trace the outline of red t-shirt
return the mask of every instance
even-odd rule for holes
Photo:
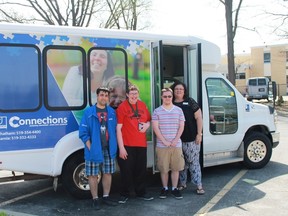
[[[151,121],[151,117],[150,112],[149,112],[147,107],[144,102],[138,100],[137,102],[138,114],[138,119],[136,116],[134,111],[136,111],[136,104],[131,104],[133,108],[133,111],[129,104],[127,99],[125,101],[120,104],[116,111],[117,115],[117,122],[118,124],[122,124],[122,134],[124,145],[125,146],[143,147],[147,147],[146,137],[146,133],[143,133],[139,132],[138,127],[138,122],[142,122],[144,123],[149,122]]]

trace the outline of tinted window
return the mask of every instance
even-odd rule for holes
[[[7,111],[11,112],[16,111],[30,111],[38,109],[40,107],[41,99],[40,56],[40,51],[36,46],[18,45],[0,45],[0,64],[1,68],[0,73],[1,78],[0,81],[0,109],[3,111]]]
[[[249,80],[249,85],[252,86],[256,86],[257,84],[257,80],[256,79],[253,79]]]
[[[267,79],[258,79],[258,85],[267,85],[266,80]]]

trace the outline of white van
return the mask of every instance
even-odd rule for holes
[[[186,36],[161,35],[141,32],[70,27],[5,24],[0,24],[0,169],[52,176],[56,179],[61,176],[63,186],[73,195],[80,198],[90,196],[89,186],[85,173],[83,150],[84,145],[78,137],[79,122],[86,107],[94,104],[95,97],[92,83],[97,74],[92,72],[92,53],[96,50],[105,51],[111,62],[109,73],[104,79],[109,79],[109,75],[125,78],[127,87],[128,80],[139,87],[141,100],[146,103],[151,112],[161,104],[161,89],[166,85],[171,84],[176,80],[182,81],[187,85],[189,93],[201,106],[203,113],[203,143],[201,151],[202,166],[206,167],[242,161],[248,168],[261,168],[269,162],[272,152],[272,148],[277,146],[279,142],[279,137],[274,120],[274,108],[259,104],[254,104],[246,100],[228,80],[215,70],[220,63],[221,56],[219,47],[212,43],[196,37]],[[147,133],[148,157],[147,167],[157,171],[155,165],[155,137],[151,128]]]
[[[251,101],[254,99],[260,100],[261,99],[265,99],[269,101],[269,91],[268,89],[269,79],[265,77],[252,77],[254,78],[249,78],[247,81],[247,100]]]

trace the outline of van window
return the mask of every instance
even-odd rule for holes
[[[87,76],[86,67],[85,52],[83,48],[74,46],[48,46],[43,50],[44,76],[44,99],[45,105],[48,109],[53,110],[71,110],[73,109],[78,110],[82,109],[86,106],[87,102],[87,88],[86,81]]]
[[[260,79],[262,78],[258,79],[258,83],[259,87],[261,85],[267,85],[266,80],[267,79]]]
[[[35,111],[40,107],[41,103],[41,95],[40,54],[40,50],[36,46],[32,45],[11,44],[9,45],[1,44],[0,49],[0,65],[1,69],[0,90],[0,110],[4,112],[31,111]]]
[[[250,79],[249,81],[249,85],[252,86],[257,86],[257,80],[255,79]]]
[[[96,85],[100,85],[108,87],[111,90],[110,95],[110,104],[113,108],[117,108],[126,98],[126,88],[128,85],[127,80],[128,82],[128,69],[127,71],[128,63],[127,54],[125,50],[120,48],[96,47],[92,47],[88,52],[87,58],[88,66],[88,88],[89,104],[92,105],[96,103],[97,99],[95,92],[98,86]],[[134,69],[135,76],[139,76],[138,72]]]
[[[231,134],[236,132],[238,128],[238,117],[236,100],[235,95],[235,91],[222,79],[210,78],[205,81],[207,91],[209,111],[210,131],[211,133],[216,135],[219,134]]]

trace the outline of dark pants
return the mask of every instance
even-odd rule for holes
[[[128,197],[129,195],[129,190],[134,184],[134,189],[137,196],[141,196],[145,194],[146,192],[146,180],[147,158],[147,148],[145,147],[129,147],[125,146],[126,152],[127,150],[128,156],[126,160],[119,158],[118,159],[118,164],[120,169],[121,183],[120,195]]]

